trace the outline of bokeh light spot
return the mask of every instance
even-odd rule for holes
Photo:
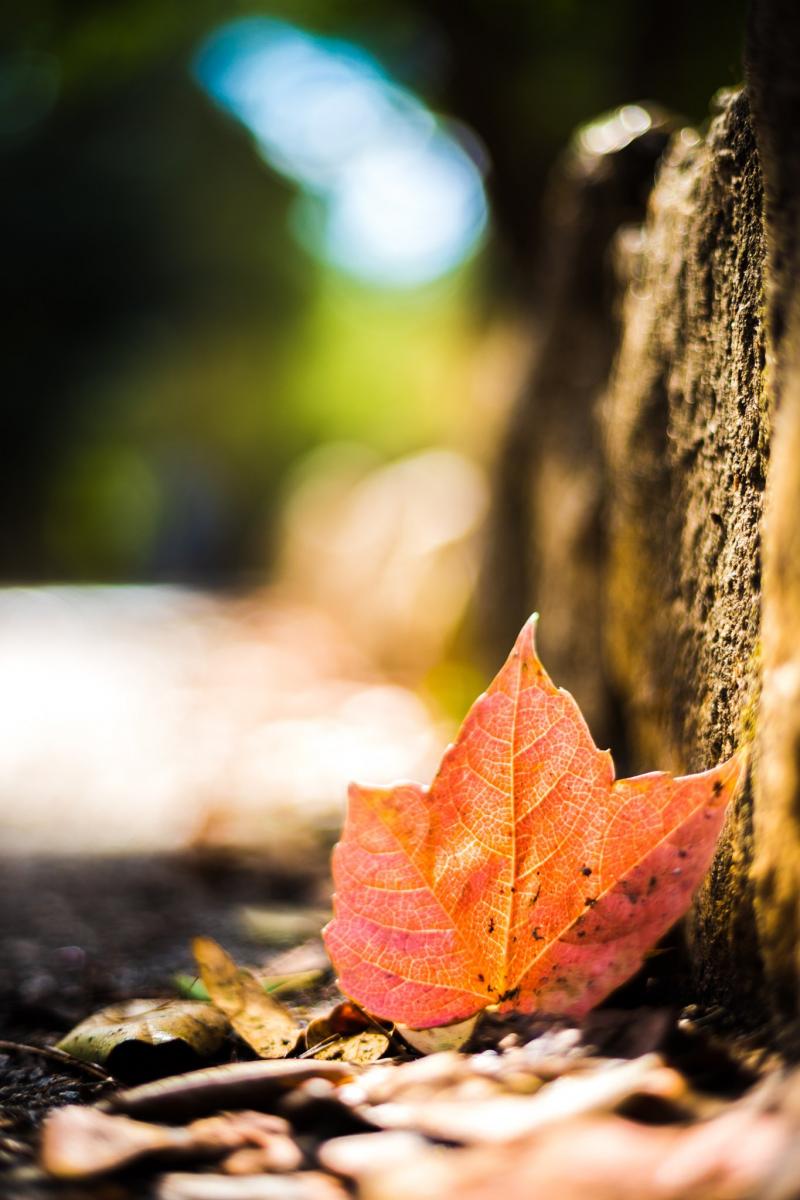
[[[225,25],[204,42],[195,60],[195,76],[216,102],[250,129],[266,162],[302,188],[290,227],[307,249],[334,266],[365,281],[382,286],[414,286],[430,282],[458,266],[478,248],[487,225],[488,213],[480,167],[448,126],[431,113],[418,98],[391,80],[375,58],[353,43],[315,36],[285,22],[255,17]]]

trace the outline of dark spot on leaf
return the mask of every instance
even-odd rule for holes
[[[591,876],[592,872],[592,868],[588,866],[583,866],[581,869],[581,874],[586,877]]]
[[[586,930],[584,929],[579,929],[577,932],[577,937],[582,938],[586,936]]]
[[[484,982],[485,980],[484,975],[480,972],[477,976],[478,981],[480,982]]]
[[[491,935],[494,931],[495,927],[494,917],[490,917],[487,928],[487,932]]]
[[[678,857],[684,859],[688,856],[688,852],[684,849],[679,849],[678,852]]]
[[[498,1002],[502,1003],[506,1001],[514,1000],[519,994],[521,987],[517,986],[508,990],[498,997]]]
[[[587,897],[584,901],[585,907],[590,907],[596,905],[596,899],[591,897]]]
[[[723,789],[723,785],[721,781],[717,780],[713,786],[713,793],[716,797],[721,793]]]
[[[540,932],[540,926],[535,926],[532,930],[532,936],[535,941],[544,940],[544,936]]]
[[[656,889],[658,884],[658,880],[656,876],[651,876],[648,882],[648,893],[652,893]]]

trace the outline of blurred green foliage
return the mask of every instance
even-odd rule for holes
[[[426,0],[375,0],[278,0],[270,6],[212,0],[172,6],[159,0],[28,0],[0,16],[0,161],[6,346],[3,363],[0,577],[23,578],[181,579],[222,583],[261,575],[268,565],[275,510],[288,469],[299,455],[326,439],[352,438],[388,457],[431,442],[479,440],[480,415],[466,411],[460,370],[480,323],[526,293],[536,261],[536,213],[548,167],[576,124],[615,104],[651,97],[700,121],[714,89],[738,80],[744,4],[738,0],[641,4],[641,0]],[[436,285],[407,293],[380,292],[344,279],[303,253],[286,232],[293,189],[264,165],[245,131],[215,109],[190,78],[188,66],[201,37],[222,22],[261,11],[363,44],[434,107],[467,124],[488,150],[495,237],[482,259]]]

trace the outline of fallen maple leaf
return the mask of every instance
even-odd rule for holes
[[[462,1020],[488,1006],[582,1015],[637,970],[646,952],[684,912],[710,861],[726,807],[745,769],[744,751],[712,770],[678,779],[661,772],[615,782],[611,754],[597,749],[573,697],[553,685],[536,655],[533,617],[522,630],[504,667],[468,713],[455,744],[448,748],[430,789],[409,782],[386,788],[351,785],[344,834],[334,851],[335,915],[323,934],[343,991],[374,1015],[421,1029]]]

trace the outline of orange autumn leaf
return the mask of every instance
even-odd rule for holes
[[[391,787],[351,786],[346,824],[333,856],[335,915],[323,934],[343,991],[374,1015],[421,1029],[464,1019],[488,1006],[582,1015],[635,972],[646,953],[686,909],[709,864],[728,803],[745,771],[744,751],[705,773],[678,778],[660,772],[615,782],[611,753],[597,749],[573,697],[553,685],[536,655],[534,617],[523,628],[512,653],[486,693],[477,699],[429,788],[406,782]]]

